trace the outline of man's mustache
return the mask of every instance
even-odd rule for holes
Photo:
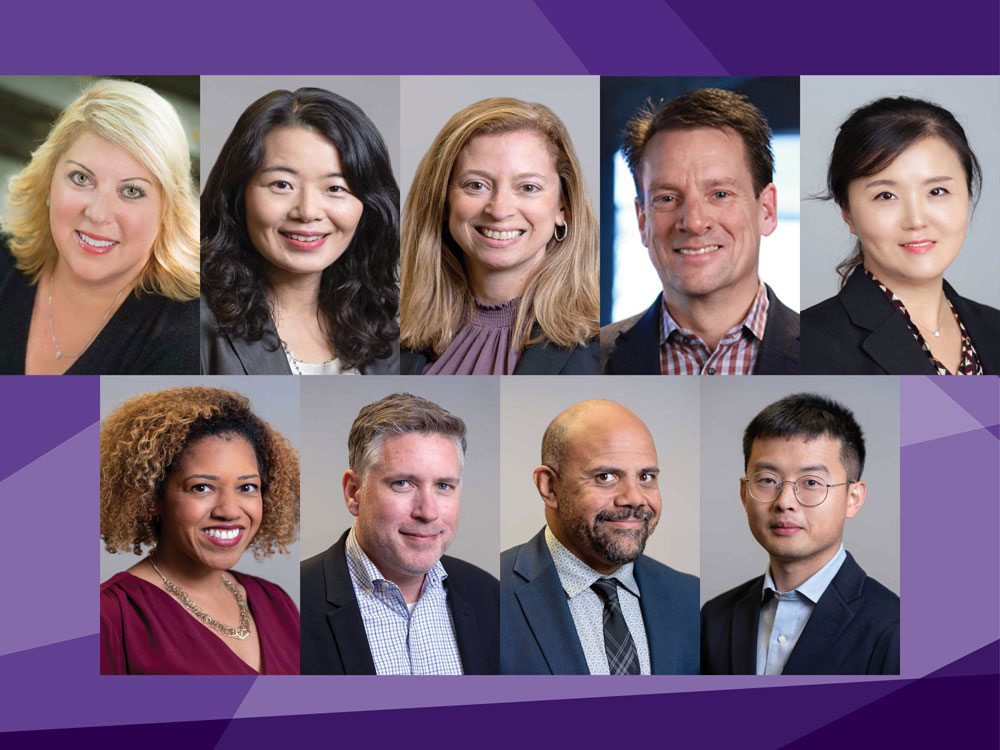
[[[626,507],[616,511],[612,511],[608,510],[598,513],[595,519],[595,523],[606,521],[622,521],[634,518],[645,522],[649,522],[653,519],[655,514],[649,510],[644,510],[639,507]]]

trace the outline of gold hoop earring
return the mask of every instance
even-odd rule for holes
[[[565,239],[568,234],[568,221],[562,225],[555,225],[553,237],[557,242],[561,242]],[[562,227],[563,231],[561,237],[558,230]]]

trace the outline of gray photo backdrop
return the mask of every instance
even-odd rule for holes
[[[347,511],[341,479],[348,468],[348,437],[352,423],[363,406],[395,392],[407,392],[431,400],[464,420],[467,427],[467,448],[461,496],[459,529],[448,554],[474,564],[495,576],[499,575],[499,464],[498,459],[500,414],[499,377],[457,376],[438,378],[421,378],[401,376],[301,378],[302,444],[302,560],[326,551],[356,519]]]
[[[699,575],[699,378],[669,378],[636,376],[602,377],[572,376],[524,376],[504,378],[501,386],[503,411],[501,434],[502,483],[501,550],[526,542],[545,525],[543,502],[532,480],[532,471],[539,465],[542,435],[549,424],[561,411],[580,401],[597,398],[615,401],[629,408],[645,422],[654,437],[660,470],[661,519],[646,548],[646,555],[686,573]]]
[[[962,250],[946,273],[946,278],[962,296],[1000,308],[1000,256],[997,252],[997,237],[1000,232],[1000,106],[1000,77],[991,76],[802,76],[801,81],[801,186],[802,192],[801,257],[802,307],[808,307],[835,295],[839,289],[839,280],[834,267],[851,252],[855,241],[834,202],[810,199],[825,192],[826,172],[833,144],[840,125],[853,110],[881,97],[902,95],[930,100],[951,111],[965,131],[970,144],[983,169],[983,189],[970,223]]]
[[[793,393],[812,392],[830,397],[850,408],[864,431],[867,457],[862,479],[867,485],[867,497],[859,514],[845,522],[844,544],[865,572],[895,592],[900,592],[899,397],[899,378],[890,376],[771,376],[739,379],[721,378],[703,379],[701,426],[702,527],[701,590],[702,603],[765,572],[769,558],[750,533],[739,493],[739,480],[745,473],[742,449],[743,431],[756,414],[769,404]]]
[[[406,198],[418,165],[438,133],[454,114],[470,104],[491,97],[510,97],[543,104],[550,108],[565,124],[582,166],[594,211],[598,213],[599,185],[599,78],[595,76],[402,76],[401,81],[402,153],[401,184],[401,205],[405,205]]]
[[[202,162],[201,185],[202,189],[223,145],[239,117],[249,105],[265,94],[278,89],[292,90],[304,87],[322,88],[345,97],[360,107],[376,126],[385,141],[391,159],[394,174],[399,178],[400,110],[399,76],[218,76],[206,75],[201,77],[201,98]]]
[[[128,398],[141,394],[183,386],[203,386],[227,389],[239,392],[248,398],[254,413],[287,438],[293,447],[299,449],[299,379],[285,376],[191,376],[101,376],[101,415],[102,419]],[[234,569],[263,578],[280,586],[289,594],[297,606],[299,601],[299,543],[295,542],[286,555],[276,554],[258,561],[249,550]],[[100,563],[100,578],[102,582],[127,569],[143,558],[128,553],[109,554],[101,542]]]

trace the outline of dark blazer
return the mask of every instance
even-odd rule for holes
[[[662,293],[645,312],[602,328],[600,332],[600,357],[602,374],[661,374],[660,348]],[[769,302],[767,323],[753,372],[757,374],[798,374],[800,362],[799,316],[781,302],[770,287],[765,286]]]
[[[848,552],[846,559],[815,607],[781,674],[899,674],[899,596],[866,575]],[[703,674],[756,674],[757,632],[764,576],[760,576],[707,602],[701,612],[701,661]]]
[[[546,544],[543,530],[528,542],[502,553],[500,594],[501,620],[501,673],[506,674],[589,674],[589,670],[554,562]],[[696,577],[676,571],[643,555],[634,563],[634,574],[641,593],[640,601],[649,646],[652,674],[698,674],[698,617],[699,582]]]
[[[201,322],[200,337],[201,374],[291,375],[292,373],[271,320],[262,339],[254,342],[242,338],[220,334],[215,316],[202,297],[200,309]],[[398,374],[399,362],[399,347],[398,340],[394,344],[389,358],[377,360],[359,369],[362,374]]]
[[[301,563],[301,674],[377,674],[358,603],[354,593],[346,558],[345,544],[349,532],[345,532],[337,542],[326,551]],[[499,670],[499,624],[498,581],[488,573],[470,564],[444,555],[441,561],[448,576],[444,581],[464,674],[497,674]]]
[[[585,347],[562,348],[543,342],[530,346],[522,353],[514,370],[514,375],[595,375],[599,373],[599,349],[598,340],[594,339]],[[408,350],[402,350],[400,373],[406,375],[419,375],[430,360],[427,353]]]
[[[937,374],[931,362],[913,336],[903,317],[878,287],[865,276],[862,267],[857,267],[837,296],[804,310],[802,314],[803,349],[803,374]],[[960,297],[945,280],[944,290],[969,334],[979,356],[985,374],[1000,374],[1000,310]]]

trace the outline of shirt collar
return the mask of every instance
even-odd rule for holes
[[[729,330],[723,338],[733,336],[745,329],[759,341],[763,340],[766,325],[769,302],[765,287],[759,280],[758,291],[745,318],[738,324]],[[671,334],[676,330],[680,335],[695,336],[693,332],[679,326],[669,313],[664,295],[662,302],[661,345],[668,340]]]
[[[817,572],[794,590],[800,594],[810,600],[813,604],[817,603],[836,575],[846,558],[846,552],[842,542],[837,553]],[[772,592],[778,593],[770,571],[769,565],[764,580],[762,595],[762,602]]]
[[[638,598],[640,594],[634,575],[634,563],[630,562],[622,565],[612,574],[605,576],[593,569],[577,557],[558,540],[547,525],[545,531],[545,540],[556,567],[563,588],[570,599],[589,589],[596,580],[606,577],[617,580],[621,586]]]
[[[355,528],[351,527],[345,547],[349,570],[356,584],[362,588],[366,593],[371,593],[377,583],[382,582],[396,586],[396,584],[390,581],[383,576],[377,567],[365,553],[356,539]],[[432,587],[442,587],[443,581],[448,576],[439,559],[434,567],[426,573],[421,591],[421,595]]]

